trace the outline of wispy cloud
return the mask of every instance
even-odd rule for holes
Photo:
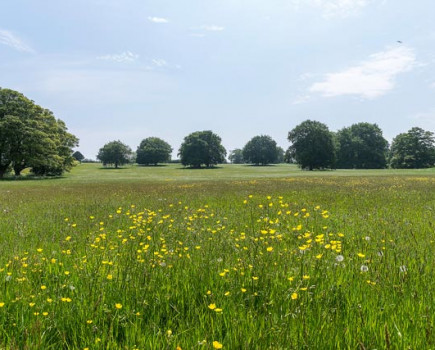
[[[339,17],[348,17],[357,14],[364,8],[375,1],[381,3],[385,0],[293,0],[293,2],[298,8],[304,6],[310,6],[321,10],[324,17],[328,18]]]
[[[0,28],[0,44],[2,44],[10,47],[18,51],[23,52],[30,53],[34,53],[34,50],[21,39],[10,31],[6,30],[1,30]]]
[[[148,17],[148,20],[151,22],[161,24],[165,23],[169,23],[169,19],[161,17],[150,17],[152,16]]]
[[[216,25],[204,25],[199,28],[206,31],[208,31],[217,32],[222,31],[226,28],[225,27]]]
[[[370,55],[368,59],[355,66],[347,68],[339,72],[327,74],[324,80],[313,84],[309,89],[310,92],[319,93],[327,97],[331,97],[345,95],[355,95],[370,99],[384,95],[395,87],[395,79],[397,75],[412,70],[416,65],[416,57],[414,51],[408,47],[403,46],[395,48],[389,48],[384,51]]]
[[[122,63],[130,63],[136,61],[139,57],[140,56],[129,51],[125,51],[127,52],[123,52],[120,54],[110,54],[102,56],[97,57],[97,59],[102,60],[112,61]]]
[[[164,67],[168,66],[168,64],[166,60],[159,58],[157,59],[152,59],[152,63],[157,67]]]

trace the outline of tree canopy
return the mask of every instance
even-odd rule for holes
[[[394,138],[391,146],[390,155],[390,166],[393,168],[427,168],[435,165],[435,143],[434,132],[426,131],[418,127],[414,127],[406,133],[401,133]]]
[[[317,121],[306,120],[290,131],[288,135],[288,139],[292,144],[289,149],[290,151],[290,158],[295,159],[295,160],[301,168],[310,170],[330,168],[334,167],[335,161],[335,150],[333,136],[326,125]]]
[[[72,156],[75,158],[73,159],[75,159],[81,163],[85,158],[83,154],[79,151],[75,151]]]
[[[243,152],[242,149],[235,149],[231,151],[228,158],[231,163],[236,164],[241,164],[245,163],[243,156]]]
[[[78,139],[67,131],[65,123],[55,118],[52,112],[39,106],[19,92],[13,90],[0,88],[0,178],[12,168],[17,176],[26,168],[30,167],[33,172],[40,175],[59,175],[73,166],[72,148],[78,145]]]
[[[130,158],[132,151],[130,147],[119,141],[112,141],[104,145],[99,151],[97,158],[99,160],[103,163],[104,166],[109,165],[114,165],[116,169],[118,166],[126,164],[130,162]]]
[[[202,165],[210,167],[225,161],[226,150],[221,144],[221,137],[208,130],[206,131],[199,131],[192,133],[185,137],[178,154],[181,159],[181,163],[185,166],[190,166],[198,169]]]
[[[168,162],[171,158],[172,147],[168,143],[161,139],[156,137],[150,137],[143,140],[138,147],[136,153],[136,161],[138,164],[149,165],[151,164],[156,165],[159,163]]]
[[[387,164],[388,141],[382,136],[382,131],[377,124],[363,123],[358,123],[348,127],[344,128],[338,131],[336,135],[337,139],[337,168],[360,169],[376,169],[385,168]]]
[[[269,136],[266,135],[254,136],[244,147],[243,150],[243,157],[247,162],[258,165],[265,165],[276,162],[278,157],[278,151],[276,142]]]

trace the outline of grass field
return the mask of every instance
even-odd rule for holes
[[[429,349],[435,346],[435,169],[396,171],[389,170],[304,172],[288,165],[261,167],[226,165],[216,169],[191,170],[175,165],[159,167],[128,167],[124,169],[104,169],[96,164],[82,164],[59,180],[0,181],[0,348],[18,349],[219,349]]]

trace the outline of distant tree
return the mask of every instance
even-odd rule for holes
[[[75,151],[72,156],[74,156],[72,157],[81,163],[85,158],[84,155],[80,152],[79,151]]]
[[[243,151],[240,149],[235,149],[231,151],[230,152],[229,157],[228,157],[231,163],[236,164],[242,164],[245,162],[243,156]]]
[[[277,156],[276,163],[279,164],[280,164],[285,162],[285,152],[283,148],[278,146],[277,149]]]
[[[339,130],[336,135],[337,145],[337,168],[362,169],[376,169],[385,168],[387,164],[388,141],[382,136],[382,131],[376,124],[364,123],[359,123]]]
[[[55,118],[52,112],[37,105],[19,92],[0,88],[0,178],[9,170],[13,169],[16,176],[19,176],[22,170],[29,167],[33,170],[40,168],[43,176],[50,169],[56,169],[57,174],[70,169],[73,165],[72,150],[78,143],[78,139],[68,132],[64,122]]]
[[[117,141],[113,141],[106,144],[99,150],[97,157],[104,165],[111,164],[115,165],[115,169],[120,165],[128,164],[130,160],[130,156],[132,152],[130,147],[124,144],[119,140]]]
[[[243,150],[243,157],[247,162],[252,163],[258,165],[266,165],[277,161],[278,153],[276,142],[269,136],[266,135],[254,136],[244,147]]]
[[[152,164],[157,165],[158,163],[162,163],[170,161],[171,157],[172,147],[168,143],[161,139],[156,137],[150,137],[143,140],[138,147],[136,153],[136,162],[139,164],[149,165]]]
[[[295,159],[293,157],[293,152],[290,146],[285,152],[284,157],[285,164],[286,163],[292,164],[295,163]]]
[[[310,169],[308,170],[331,168],[335,165],[335,153],[333,135],[325,124],[316,121],[306,120],[289,132],[288,139],[292,144],[289,149],[290,151],[290,157],[295,160],[302,169]]]
[[[435,166],[435,143],[434,132],[426,131],[418,127],[414,127],[406,133],[401,133],[394,138],[391,147],[389,163],[392,168],[427,168]]]
[[[181,163],[185,166],[190,166],[195,168],[199,168],[204,164],[207,168],[225,161],[226,149],[221,144],[221,138],[211,131],[197,131],[186,136],[179,150],[178,156],[180,156]]]

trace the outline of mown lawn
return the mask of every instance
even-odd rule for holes
[[[434,169],[413,171],[345,171],[305,172],[288,165],[258,167],[226,165],[216,169],[191,170],[175,165],[159,167],[130,167],[118,170],[102,169],[97,164],[83,164],[61,179],[0,182],[0,280],[3,284],[0,294],[0,346],[5,348],[136,349],[214,349],[328,349],[433,348],[435,341],[435,278],[435,173]]]

